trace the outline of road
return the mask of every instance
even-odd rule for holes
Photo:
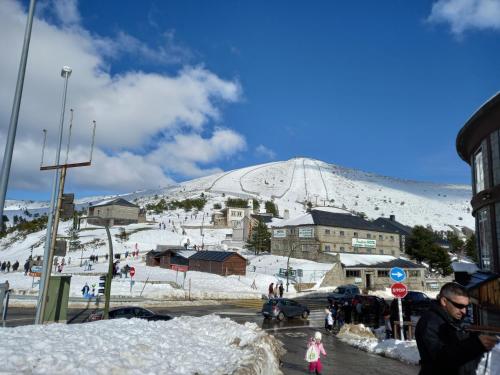
[[[254,307],[240,307],[233,305],[208,305],[206,306],[182,306],[163,308],[150,308],[156,312],[176,316],[186,315],[199,316],[213,313],[221,316],[230,318],[239,323],[253,322],[283,342],[287,352],[282,359],[283,363],[282,369],[285,375],[295,375],[307,373],[307,363],[304,359],[307,339],[312,336],[317,329],[323,332],[323,313],[319,310],[313,310],[308,320],[296,319],[291,319],[280,322],[273,320],[264,320]],[[418,367],[358,350],[340,341],[334,336],[323,334],[323,341],[327,356],[322,360],[325,374],[342,373],[353,375],[370,373],[372,375],[394,374],[417,375]],[[7,326],[15,326],[32,324],[35,316],[35,308],[24,308],[10,307],[9,312]],[[70,324],[81,323],[93,309],[92,305],[90,308],[69,309],[68,315]]]

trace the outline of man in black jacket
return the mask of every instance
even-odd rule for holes
[[[469,302],[469,297],[465,288],[457,283],[447,283],[442,287],[437,299],[426,313],[422,316],[417,325],[415,334],[421,361],[420,375],[458,375],[475,374],[477,366],[483,353],[492,349],[497,341],[495,337],[484,335],[477,335],[465,331],[463,325],[463,319],[466,315]]]

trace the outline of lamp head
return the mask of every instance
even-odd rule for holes
[[[65,78],[67,75],[68,79],[71,74],[72,70],[69,66],[64,66],[61,71],[61,77]]]

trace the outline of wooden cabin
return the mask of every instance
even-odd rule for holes
[[[224,276],[233,275],[246,275],[246,271],[247,259],[236,252],[226,251],[199,251],[189,257],[189,271],[195,271],[212,273]]]

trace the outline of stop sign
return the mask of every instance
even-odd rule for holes
[[[402,283],[394,283],[391,287],[391,291],[394,297],[397,298],[403,298],[407,295],[408,291],[408,289],[406,285]]]
[[[130,271],[130,275],[132,278],[135,274],[135,267],[130,267],[129,273]]]

